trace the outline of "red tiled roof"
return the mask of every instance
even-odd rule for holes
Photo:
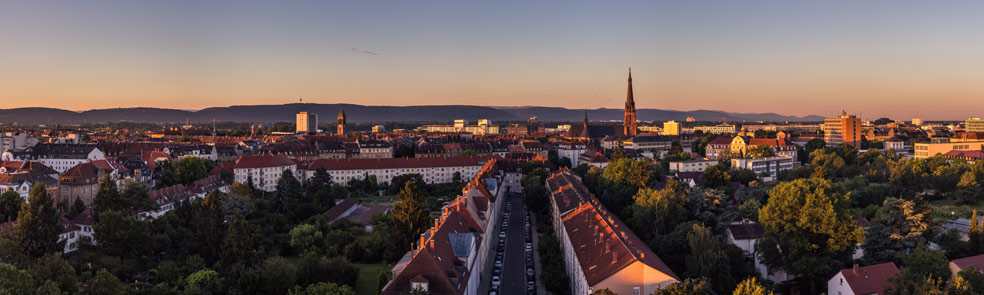
[[[953,260],[949,263],[955,264],[960,270],[965,269],[972,266],[980,269],[984,270],[984,254],[980,255],[972,256]]]
[[[984,151],[978,150],[953,150],[948,152],[943,156],[950,158],[959,158],[971,160],[977,160],[984,159]]]
[[[594,285],[611,276],[635,262],[641,262],[661,272],[674,279],[679,280],[672,270],[616,216],[612,214],[591,194],[584,187],[580,180],[568,171],[562,171],[553,174],[548,180],[549,188],[556,203],[566,203],[571,210],[558,209],[562,214],[562,219],[580,266],[589,285]]]
[[[733,141],[733,137],[729,136],[718,136],[709,142],[708,145],[729,145]]]
[[[243,168],[257,168],[278,167],[295,165],[297,164],[282,154],[277,154],[275,155],[241,156],[236,162],[234,168],[238,169]]]
[[[900,269],[892,262],[885,263],[861,267],[845,269],[839,271],[844,277],[854,294],[884,294],[885,287],[889,286],[888,278],[892,277],[898,274]]]
[[[322,159],[314,161],[308,166],[308,170],[314,170],[320,168],[324,168],[327,170],[350,170],[373,169],[389,169],[412,168],[447,167],[474,166],[481,166],[490,160],[490,157],[476,156],[458,156],[454,157],[411,158],[388,158],[366,159]]]

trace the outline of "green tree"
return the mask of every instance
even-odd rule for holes
[[[413,181],[407,181],[404,185],[404,187],[397,196],[396,200],[390,213],[390,220],[392,227],[393,233],[391,241],[397,242],[393,246],[400,250],[399,253],[405,253],[412,241],[425,229],[428,222],[428,216],[423,207],[421,193]]]
[[[620,185],[627,185],[639,188],[649,185],[655,177],[655,171],[651,161],[643,159],[639,160],[634,160],[624,157],[611,160],[601,174],[603,178],[612,183]]]
[[[759,211],[759,220],[764,229],[764,234],[755,247],[764,265],[774,269],[784,269],[787,273],[807,279],[811,289],[815,294],[817,280],[825,280],[830,273],[846,265],[857,244],[864,240],[864,232],[857,225],[851,210],[849,198],[843,193],[836,191],[829,181],[818,178],[811,178],[782,183],[771,189],[768,203]]]
[[[134,209],[140,211],[144,211],[154,209],[155,206],[149,194],[149,191],[147,187],[144,183],[137,181],[131,180],[126,182],[120,195],[121,201],[125,208],[130,209]]]
[[[324,238],[323,233],[314,226],[309,224],[301,224],[294,227],[290,232],[290,246],[303,253],[319,253],[321,247],[324,243]]]
[[[271,204],[275,211],[284,214],[290,214],[290,208],[289,204],[293,201],[299,199],[302,194],[302,187],[299,181],[294,176],[292,170],[286,168],[282,173],[277,183],[276,192],[272,201]]]
[[[966,288],[972,293],[965,293],[968,294],[977,294],[984,293],[984,273],[981,272],[981,270],[973,266],[972,266],[959,271],[955,280],[958,278],[965,282]]]
[[[74,268],[66,261],[62,257],[61,253],[57,253],[53,255],[47,255],[38,259],[36,263],[31,266],[29,270],[33,278],[40,282],[47,281],[55,283],[55,287],[60,290],[70,291],[76,289],[78,280]]]
[[[754,221],[758,221],[758,212],[761,207],[761,202],[757,199],[749,199],[738,206],[738,210],[742,217]]]
[[[89,282],[89,287],[87,290],[88,294],[95,295],[112,295],[125,294],[126,288],[122,282],[113,274],[105,270],[99,270]]]
[[[109,211],[113,210],[120,211],[125,210],[126,205],[117,186],[116,181],[112,179],[110,175],[106,174],[100,179],[97,193],[93,201],[96,208],[100,211]]]
[[[297,268],[282,257],[277,256],[266,259],[263,263],[262,268],[264,287],[267,289],[262,293],[271,294],[284,294],[294,286],[297,284]]]
[[[147,243],[134,242],[137,241],[146,241],[150,240],[149,225],[142,221],[137,220],[133,217],[118,211],[101,211],[98,215],[97,220],[93,227],[95,240],[99,243],[99,247],[112,255],[119,257],[122,265],[124,257],[138,257],[147,253],[149,249]]]
[[[731,176],[729,172],[729,168],[723,164],[717,164],[706,169],[703,174],[704,178],[704,186],[710,188],[722,188],[729,187],[731,180]]]
[[[732,295],[773,295],[775,294],[764,287],[758,284],[755,277],[750,277],[741,282],[733,292]]]
[[[931,209],[928,204],[918,199],[914,201],[894,198],[888,198],[873,220],[864,244],[865,254],[865,259],[872,264],[899,260],[902,256],[918,246],[924,244],[926,240],[925,234],[929,230],[932,223]]]
[[[12,265],[4,263],[0,263],[0,294],[29,294],[33,289],[34,284],[33,279],[29,273],[23,270],[19,270]]]
[[[224,294],[223,281],[222,277],[214,270],[200,270],[189,275],[186,280],[188,284],[186,291],[186,294]]]
[[[230,224],[222,245],[222,250],[220,254],[224,265],[230,265],[241,261],[250,262],[252,257],[252,250],[250,246],[251,237],[247,227],[247,222],[241,218],[235,218]]]
[[[382,294],[383,289],[389,281],[389,279],[386,272],[384,271],[380,271],[377,277],[377,294]]]
[[[919,247],[907,255],[902,260],[902,267],[898,275],[888,280],[892,287],[888,290],[886,290],[886,294],[942,294],[943,287],[943,283],[949,279],[950,273],[948,266],[949,262],[943,251],[926,249],[925,247]]]
[[[40,183],[34,185],[29,195],[29,199],[27,203],[23,204],[18,214],[17,223],[13,229],[14,234],[20,241],[21,245],[27,254],[33,257],[40,257],[46,254],[60,252],[64,249],[63,243],[59,241],[59,235],[63,229],[59,223],[59,216],[52,199],[48,194],[44,184]]]
[[[24,202],[23,198],[15,191],[11,187],[0,195],[0,222],[4,222],[17,219],[18,213]]]
[[[728,266],[725,262],[727,257],[722,248],[721,244],[711,231],[710,229],[701,225],[694,224],[690,233],[688,233],[687,238],[691,251],[686,257],[687,269],[686,276],[694,278],[700,277],[709,278],[714,284],[716,291],[722,292],[735,284],[734,279],[730,277]]]
[[[704,278],[695,279],[689,278],[681,282],[676,283],[663,287],[658,288],[652,295],[694,295],[701,294],[712,295],[717,294],[711,289],[711,285]]]
[[[66,215],[67,218],[72,219],[73,219],[80,214],[87,208],[81,198],[76,198],[72,205],[71,209],[69,211]]]
[[[761,158],[772,157],[776,155],[775,150],[771,146],[765,145],[758,145],[748,149],[746,154],[746,158]]]
[[[838,176],[839,170],[845,166],[845,160],[836,154],[834,153],[825,153],[824,150],[816,150],[810,154],[811,160],[811,165],[814,167],[812,177],[827,179],[832,179]]]
[[[356,295],[355,291],[350,287],[345,285],[340,285],[333,283],[320,282],[315,284],[309,285],[303,289],[299,286],[295,287],[293,291],[291,291],[290,295]]]
[[[690,214],[686,207],[689,199],[686,193],[686,187],[675,180],[670,180],[663,189],[657,190],[648,187],[639,190],[634,197],[635,202],[632,208],[632,215],[631,222],[638,233],[646,237],[669,233],[679,224],[686,221],[689,218]]]

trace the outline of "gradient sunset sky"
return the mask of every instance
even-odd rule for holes
[[[144,106],[186,109],[245,104],[278,104],[296,102],[302,95],[304,102],[385,105],[457,104],[503,106],[541,105],[574,108],[621,108],[624,102],[626,70],[632,66],[637,107],[682,110],[709,109],[731,111],[833,116],[844,110],[870,118],[885,116],[896,118],[957,119],[984,115],[984,1],[372,1],[0,1],[0,108],[37,106],[79,109]]]

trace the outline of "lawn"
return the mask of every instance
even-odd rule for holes
[[[938,201],[931,201],[930,203],[932,207],[932,213],[933,217],[936,222],[944,222],[948,220],[959,218],[970,218],[972,214],[973,210],[977,210],[979,215],[984,214],[984,204],[980,203],[969,205],[956,205],[953,200],[940,200]]]
[[[383,263],[371,264],[357,263],[353,263],[354,266],[358,267],[360,271],[358,280],[355,287],[356,294],[363,295],[374,295],[378,294],[377,278],[380,272],[390,272],[391,268]]]

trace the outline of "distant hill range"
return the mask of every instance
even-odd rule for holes
[[[334,122],[340,108],[345,110],[348,122],[409,121],[451,121],[455,119],[466,119],[472,121],[479,119],[488,119],[494,121],[523,121],[535,115],[541,121],[583,121],[584,110],[555,107],[498,107],[451,105],[413,106],[369,106],[350,104],[326,104],[294,103],[296,104],[216,107],[194,111],[158,108],[132,108],[96,109],[79,112],[52,108],[26,108],[0,109],[0,122],[26,124],[69,124],[107,122],[180,123],[187,121],[194,122],[224,121],[245,122],[264,122],[293,121],[297,112],[305,111],[319,114],[319,120],[323,122]],[[772,113],[735,113],[705,110],[679,111],[652,109],[637,109],[637,118],[642,121],[685,120],[688,116],[704,121],[767,121],[774,122],[797,121],[822,121],[823,117],[813,115],[804,117],[788,116]],[[623,109],[594,109],[587,110],[590,121],[621,120],[623,116]]]

